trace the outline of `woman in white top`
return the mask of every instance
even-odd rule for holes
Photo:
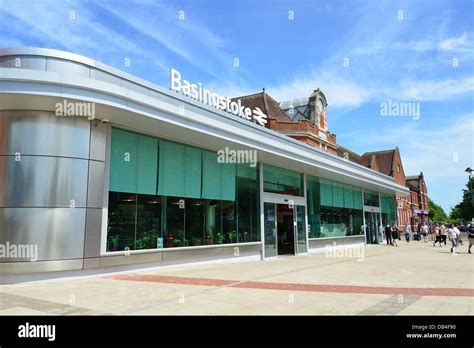
[[[455,229],[455,225],[453,224],[452,223],[448,231],[450,239],[452,243],[451,253],[452,253],[455,255],[457,255],[458,240],[458,234]]]
[[[440,245],[441,247],[441,242],[445,242],[444,243],[445,247],[446,245],[446,241],[447,235],[446,237],[447,229],[444,223],[442,223],[440,227],[440,237],[441,241],[440,240]]]

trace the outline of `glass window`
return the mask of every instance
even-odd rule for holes
[[[185,204],[185,231],[186,245],[194,246],[205,245],[205,200],[197,199],[186,199]]]
[[[330,207],[323,207],[321,210],[321,230],[317,238],[321,238],[345,236],[359,235],[363,234],[363,224],[362,211],[353,209]]]
[[[386,195],[381,195],[381,204],[382,220],[384,224],[388,223],[392,225],[396,224],[397,217],[396,216],[396,205],[395,198],[394,196]]]
[[[166,217],[164,222],[163,229],[163,238],[165,238],[165,248],[176,247],[181,247],[185,246],[184,225],[185,202],[183,198],[171,197],[165,197],[164,201],[166,202],[165,207],[164,216]]]
[[[127,249],[131,250],[135,249],[135,236],[136,214],[136,204],[137,196],[136,194],[113,192],[109,192],[108,228],[106,251],[117,251]]]
[[[364,190],[364,205],[369,206],[379,207],[379,200],[378,193],[376,192],[371,191],[367,190]]]
[[[265,249],[264,251],[265,257],[272,257],[277,255],[277,247],[276,224],[276,204],[272,203],[264,203],[264,223],[265,245]]]
[[[318,178],[313,176],[307,175],[307,205],[308,223],[310,228],[309,233],[309,238],[315,238],[319,237],[321,225],[320,214],[320,184]]]
[[[220,200],[206,200],[206,225],[207,233],[210,244],[224,244],[224,237],[222,233],[222,206]]]
[[[237,186],[237,222],[238,242],[247,242],[260,241],[261,237],[260,233],[259,198],[258,168],[253,168],[243,164],[239,164],[237,167],[237,176],[236,180]]]
[[[185,145],[167,141],[113,128],[112,133],[111,170],[107,243],[106,250],[110,251],[130,249],[146,249],[180,247],[243,242],[260,241],[259,188],[258,167],[253,167],[246,164],[218,164],[216,153]]]
[[[363,223],[361,201],[361,189],[352,186],[335,182],[329,180],[307,175],[307,205],[308,223],[310,228],[309,233],[309,238],[322,238],[342,236],[358,235],[363,234],[362,228]]]
[[[296,206],[295,213],[296,211],[296,222],[298,242],[298,246],[297,249],[298,253],[302,253],[307,252],[306,232],[305,215],[305,207],[303,206]]]
[[[224,241],[224,243],[237,243],[237,234],[235,214],[235,203],[232,201],[221,201],[222,207],[222,226]]]
[[[144,249],[163,248],[163,241],[161,237],[161,217],[162,197],[154,195],[138,195],[137,206],[137,217],[136,240],[136,249]]]
[[[303,196],[303,175],[297,172],[269,165],[264,165],[263,175],[264,177],[264,191],[266,192],[299,196]]]

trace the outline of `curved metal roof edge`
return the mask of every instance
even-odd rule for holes
[[[12,56],[19,55],[40,56],[56,58],[68,60],[89,66],[112,74],[156,91],[190,103],[194,105],[192,98],[186,98],[163,87],[154,83],[147,81],[136,76],[100,62],[90,58],[70,52],[47,48],[29,47],[22,47],[18,48],[0,48],[0,56]],[[356,167],[390,181],[394,181],[394,178],[361,165],[353,162],[347,161],[340,157],[321,150],[312,146],[290,138],[299,144],[297,145],[305,146],[320,154]],[[289,137],[264,127],[259,127],[261,131],[266,131],[278,136],[288,138]],[[208,107],[209,111],[218,112],[214,108]]]

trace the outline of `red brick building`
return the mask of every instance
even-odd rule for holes
[[[326,114],[327,102],[323,93],[317,88],[309,98],[304,98],[296,100],[279,103],[263,91],[255,94],[239,97],[243,105],[247,106],[251,108],[258,107],[267,115],[268,119],[267,128],[274,130],[293,138],[313,146],[318,147],[332,154],[337,154],[336,135],[329,132],[327,122]]]
[[[239,97],[243,105],[253,108],[258,107],[267,115],[268,119],[267,127],[298,140],[367,167],[371,169],[392,177],[398,184],[406,186],[410,189],[410,195],[397,197],[397,222],[400,228],[405,224],[411,224],[414,228],[421,222],[428,222],[428,195],[422,172],[417,176],[405,176],[401,156],[398,147],[392,149],[365,153],[360,155],[336,143],[336,135],[329,132],[327,118],[327,99],[319,88],[313,91],[309,98],[302,98],[278,103],[264,91],[255,94]]]
[[[428,212],[429,211],[428,204],[428,194],[426,185],[422,171],[419,175],[406,177],[406,185],[410,190],[411,206],[412,214],[411,219],[411,223],[414,227],[421,223],[427,222],[429,221]]]
[[[338,151],[338,155],[377,171],[389,176],[393,177],[396,182],[401,185],[408,186],[399,149],[397,146],[393,149],[371,152],[367,152],[362,155],[359,155],[339,145]],[[396,198],[397,200],[397,223],[400,228],[405,224],[412,224],[413,210],[412,198],[409,196],[401,196]]]

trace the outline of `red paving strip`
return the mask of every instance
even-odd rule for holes
[[[110,277],[110,278],[118,280],[142,281],[147,282],[154,282],[174,284],[189,285],[212,286],[227,286],[236,283],[236,281],[215,279],[197,278],[180,277],[170,276],[144,275],[119,275]]]
[[[109,277],[108,278],[119,280],[165,283],[172,284],[207,286],[227,286],[235,288],[278,290],[295,291],[318,292],[347,293],[376,294],[396,294],[430,296],[459,296],[474,297],[474,289],[458,288],[409,288],[387,287],[365,286],[339,285],[306,284],[243,281],[243,282],[232,280],[182,277],[153,275],[140,275],[120,275]]]

